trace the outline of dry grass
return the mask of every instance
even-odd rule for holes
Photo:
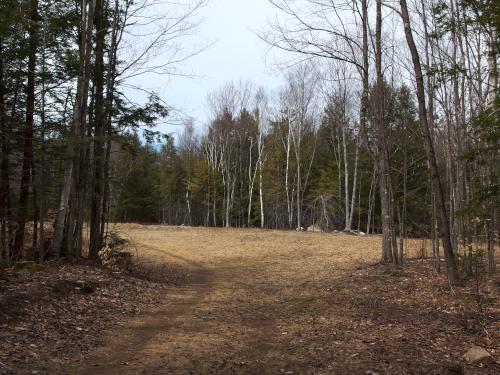
[[[18,320],[17,325],[43,324],[44,329],[23,331],[19,338],[14,326],[8,326],[11,352],[24,355],[19,361],[23,370],[46,369],[49,374],[111,375],[138,374],[395,374],[500,374],[500,364],[474,365],[464,363],[462,356],[471,345],[479,345],[490,351],[495,360],[500,352],[500,279],[490,279],[481,312],[473,299],[460,296],[474,296],[474,286],[451,290],[444,275],[435,275],[431,262],[411,261],[403,268],[380,264],[380,237],[248,229],[198,228],[116,224],[111,229],[130,241],[132,251],[138,256],[138,266],[133,274],[115,276],[111,273],[93,269],[70,276],[55,268],[56,278],[91,281],[94,273],[104,280],[114,278],[117,282],[88,295],[71,293],[55,301],[52,297],[36,304],[36,311]],[[407,255],[411,258],[422,256],[422,240],[409,240]],[[45,336],[44,351],[58,355],[44,355],[24,344],[35,343],[38,348]],[[111,321],[124,318],[119,327],[109,324],[110,332],[104,336],[98,332]],[[144,312],[134,318],[122,309],[127,306],[135,312],[138,307]],[[89,355],[83,349],[100,342],[105,342]],[[147,296],[158,296],[158,304],[141,302]],[[78,346],[82,351],[80,358],[73,353]],[[11,355],[2,356],[0,351],[0,361],[11,359]],[[40,356],[30,362],[31,351]],[[81,331],[71,325],[77,321]],[[37,278],[51,278],[50,273]],[[107,305],[99,302],[106,296]],[[73,266],[65,273],[77,271]],[[45,330],[52,334],[40,336]]]
[[[213,268],[219,264],[248,259],[259,262],[268,257],[279,259],[281,257],[287,258],[295,254],[307,261],[313,261],[319,259],[321,263],[355,266],[377,262],[380,258],[381,237],[376,235],[364,236],[357,236],[340,233],[320,233],[251,229],[199,228],[163,226],[152,225],[146,226],[135,224],[116,224],[111,226],[111,230],[119,232],[122,237],[128,238],[138,251],[139,257],[153,261],[180,263],[188,267],[198,264]],[[408,257],[417,257],[421,255],[422,240],[410,239],[408,243]]]
[[[281,373],[308,374],[445,374],[464,365],[467,374],[496,374],[498,367],[476,367],[463,364],[461,357],[470,344],[480,344],[492,351],[499,350],[494,340],[498,326],[494,319],[485,322],[485,328],[494,334],[486,338],[464,330],[462,306],[449,290],[446,279],[429,271],[428,262],[419,262],[399,271],[382,265],[374,266],[380,259],[380,237],[245,229],[197,228],[120,224],[112,228],[128,239],[138,251],[140,263],[184,270],[186,282],[170,290],[165,297],[163,307],[152,316],[130,321],[128,328],[108,337],[108,343],[78,366],[80,374],[184,374],[191,373],[214,374],[277,374]],[[422,241],[410,240],[408,246],[409,256],[420,256]]]

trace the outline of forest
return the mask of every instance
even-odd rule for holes
[[[307,1],[302,4],[272,1],[279,17],[257,36],[267,44],[299,56],[283,73],[283,87],[271,92],[257,82],[227,82],[207,94],[210,122],[199,128],[192,118],[184,118],[177,134],[161,134],[154,125],[170,115],[169,106],[151,91],[142,105],[127,98],[130,78],[153,71],[167,74],[182,60],[199,51],[170,51],[171,44],[196,28],[195,14],[203,8],[204,2],[187,3],[170,16],[153,14],[155,1],[103,1],[66,2],[2,1],[0,72],[1,150],[0,258],[8,262],[27,258],[41,261],[53,257],[96,257],[106,238],[107,222],[134,222],[200,226],[251,227],[300,230],[314,225],[325,231],[339,230],[383,234],[382,258],[387,262],[403,262],[406,237],[430,237],[435,258],[439,259],[440,243],[455,279],[459,253],[468,258],[479,248],[487,252],[490,270],[494,270],[494,244],[498,242],[498,49],[496,1],[422,1],[396,9],[380,2],[347,4]],[[154,57],[160,50],[166,54],[160,64]],[[155,36],[137,43],[139,33]],[[83,245],[84,233],[88,234],[88,250]],[[343,21],[352,12],[353,22]]]
[[[54,261],[99,260],[100,252],[117,239],[111,225],[125,223],[186,227],[252,228],[295,232],[306,231],[381,238],[377,250],[382,263],[402,267],[411,257],[408,245],[414,238],[424,242],[419,254],[454,287],[478,273],[496,274],[499,242],[500,167],[499,2],[492,0],[352,0],[268,0],[275,14],[264,29],[255,30],[255,40],[268,49],[282,51],[290,58],[279,66],[280,88],[270,88],[260,81],[227,80],[206,93],[207,120],[181,115],[155,91],[137,85],[137,80],[149,74],[176,75],[181,64],[209,49],[210,45],[183,46],[196,32],[208,0],[164,2],[157,0],[1,0],[0,5],[0,266],[1,273],[17,264],[49,264]],[[176,132],[160,130],[163,122],[175,122]]]

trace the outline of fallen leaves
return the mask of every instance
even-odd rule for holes
[[[59,366],[63,368],[65,363],[84,355],[102,342],[104,332],[124,323],[130,317],[155,308],[161,299],[165,285],[135,277],[130,274],[113,273],[106,269],[90,265],[64,264],[59,266],[44,267],[34,273],[29,269],[11,270],[8,281],[0,286],[0,368],[11,368],[17,374],[47,373],[47,369]]]
[[[498,280],[489,280],[481,290],[489,295],[479,313],[475,304],[473,285],[451,291],[444,275],[434,275],[431,262],[411,261],[402,269],[375,263],[379,256],[379,238],[290,232],[196,228],[182,229],[121,224],[116,230],[132,238],[145,265],[133,276],[80,265],[53,267],[34,273],[22,271],[0,285],[0,361],[22,373],[47,373],[52,359],[62,368],[101,343],[105,333],[109,331],[118,336],[117,347],[108,345],[101,361],[90,361],[88,374],[93,374],[96,366],[110,360],[114,355],[121,360],[112,362],[123,373],[170,373],[206,373],[387,374],[496,374],[500,372],[499,363],[477,364],[468,363],[461,357],[473,345],[484,347],[496,361],[500,350],[500,310],[497,295]],[[162,315],[148,320],[148,314],[136,319],[151,331],[144,337],[139,336],[123,341],[121,326],[131,326],[130,317],[150,311],[163,299]],[[183,285],[164,296],[160,287],[166,283]],[[131,342],[134,355],[123,355],[123,345]],[[418,248],[418,241],[409,241],[410,248]]]

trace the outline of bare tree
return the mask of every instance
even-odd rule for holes
[[[248,189],[249,193],[248,210],[248,225],[250,226],[253,192],[257,172],[259,177],[259,196],[260,218],[260,227],[264,229],[264,212],[263,189],[263,168],[265,157],[264,152],[265,144],[264,139],[268,121],[269,111],[266,94],[263,88],[259,88],[254,95],[254,108],[256,123],[256,130],[255,135],[251,134],[250,159],[248,171],[249,175],[249,185]],[[257,150],[257,158],[254,166],[252,163],[252,158],[251,154],[253,149],[254,137]]]
[[[277,108],[274,109],[273,120],[278,126],[278,130],[280,138],[281,144],[285,153],[285,167],[284,186],[286,198],[287,210],[287,220],[288,228],[292,229],[293,225],[294,211],[294,206],[293,189],[291,181],[290,161],[292,146],[292,120],[293,116],[292,109],[289,104],[286,89],[282,89],[278,95]]]
[[[194,119],[187,118],[184,125],[184,130],[180,138],[179,147],[180,154],[184,162],[184,166],[186,173],[186,177],[184,182],[185,186],[185,199],[187,215],[187,224],[192,225],[192,192],[193,186],[194,164],[198,140],[194,133],[195,128],[194,125]]]
[[[448,278],[451,283],[458,283],[460,279],[452,243],[449,218],[446,206],[445,196],[442,185],[441,178],[437,162],[431,130],[429,126],[427,110],[425,98],[425,87],[421,65],[420,58],[413,36],[408,8],[406,0],[400,0],[401,15],[404,25],[405,36],[412,58],[414,72],[417,92],[419,123],[423,135],[426,152],[430,168],[432,189],[437,205],[437,213],[446,262]]]
[[[332,73],[326,73],[327,79],[324,90],[327,99],[329,115],[332,122],[330,132],[331,141],[334,151],[334,156],[338,169],[338,183],[339,187],[338,200],[343,200],[344,212],[344,231],[351,232],[356,198],[360,141],[361,142],[359,125],[355,120],[355,104],[353,98],[355,82],[351,74],[350,66],[337,63],[327,65],[327,69]],[[351,173],[350,142],[351,144],[354,137],[354,162],[352,168],[352,188],[351,185]]]
[[[283,18],[270,24],[270,31],[260,34],[261,38],[272,46],[287,51],[301,55],[330,59],[354,67],[360,76],[362,83],[362,90],[359,113],[359,125],[364,139],[365,147],[371,148],[366,135],[366,124],[368,101],[369,79],[369,73],[368,4],[366,0],[351,2],[324,0],[309,0],[299,3],[303,6],[282,0],[270,0]],[[349,204],[348,185],[348,174],[344,173],[345,197],[346,230],[350,230],[352,223],[350,211],[355,201],[357,183],[353,184],[353,199]],[[354,22],[346,22],[350,19]],[[345,161],[343,166],[347,168]]]
[[[300,230],[302,226],[303,195],[307,182],[307,174],[303,177],[303,155],[302,146],[303,140],[307,132],[314,128],[317,114],[317,97],[319,77],[314,66],[309,63],[299,65],[289,72],[287,75],[286,95],[289,118],[289,130],[292,140],[296,166],[296,201],[297,229]],[[313,160],[311,158],[307,165],[310,166]]]
[[[210,165],[221,173],[224,190],[224,207],[225,217],[224,224],[227,228],[231,226],[231,212],[234,202],[235,191],[238,175],[238,169],[242,167],[237,156],[238,152],[240,151],[237,134],[240,130],[245,131],[245,129],[238,129],[238,117],[248,109],[252,95],[253,86],[247,82],[240,82],[237,84],[231,82],[220,88],[208,94],[207,99],[209,106],[212,111],[212,121],[205,142],[205,151],[209,157]],[[247,138],[246,134],[243,138]]]

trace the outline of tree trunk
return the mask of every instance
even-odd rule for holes
[[[20,190],[19,205],[17,219],[17,229],[15,235],[13,249],[13,257],[17,260],[21,255],[23,248],[25,229],[28,213],[29,193],[33,160],[34,113],[35,101],[35,95],[36,55],[38,47],[38,0],[31,0],[30,8],[29,37],[29,50],[27,80],[26,93],[26,110],[25,125],[23,133],[24,140],[23,151],[23,158],[21,174]]]
[[[372,212],[374,208],[375,200],[375,194],[377,181],[376,180],[376,164],[374,161],[374,165],[372,173],[372,177],[370,185],[370,188],[368,196],[368,207],[367,220],[366,233],[370,235],[371,226]]]
[[[250,227],[251,225],[251,214],[253,194],[254,184],[258,166],[258,161],[256,162],[255,167],[254,173],[252,173],[252,157],[253,141],[253,137],[250,137],[249,157],[248,174],[249,181],[248,190],[249,198],[248,202],[247,221],[247,226]]]
[[[443,189],[434,148],[431,130],[428,123],[425,96],[424,82],[419,55],[413,36],[410,23],[410,19],[406,0],[400,0],[401,14],[404,25],[405,36],[411,53],[415,76],[417,92],[419,123],[424,138],[424,142],[426,153],[430,168],[432,186],[432,190],[435,196],[437,207],[437,213],[446,262],[448,278],[451,284],[455,284],[460,282],[455,254],[454,253],[451,239],[449,219],[446,207],[446,200]]]
[[[370,145],[366,127],[369,93],[369,57],[368,34],[368,9],[367,0],[361,0],[362,14],[362,67],[361,71],[362,77],[362,91],[360,107],[360,130],[364,136],[365,144],[366,148],[370,151]],[[375,203],[375,199],[373,199],[368,214],[367,234],[369,232],[370,226],[370,222],[371,210],[374,210]],[[375,194],[375,181],[374,179],[373,194]],[[374,176],[376,172],[376,164],[374,164]],[[374,228],[374,223],[372,225]]]
[[[382,232],[383,236],[382,243],[382,259],[386,262],[391,262],[397,260],[393,258],[392,244],[393,240],[392,237],[393,229],[391,226],[393,222],[391,215],[391,181],[388,160],[388,145],[386,133],[384,126],[384,80],[382,66],[382,23],[381,0],[377,0],[376,7],[376,24],[375,47],[376,83],[376,114],[377,144],[377,157],[380,175],[379,182],[381,209]]]
[[[359,149],[359,138],[357,137],[356,136],[355,157],[353,176],[353,181],[352,194],[350,210],[349,217],[349,231],[350,229],[351,231],[354,214],[354,210],[356,198],[357,180],[358,171]]]
[[[5,101],[5,88],[4,75],[3,71],[4,67],[2,54],[3,50],[2,41],[0,38],[0,150],[1,154],[0,163],[1,172],[0,177],[0,259],[8,263],[10,259],[10,252],[8,242],[8,229],[9,195],[10,186],[9,185],[9,141],[10,127],[6,117],[7,113]]]
[[[104,52],[106,31],[105,22],[106,16],[104,6],[104,0],[96,0],[95,18],[96,34],[95,57],[94,82],[95,91],[94,110],[95,115],[94,122],[94,158],[93,169],[91,207],[90,233],[89,248],[89,258],[96,259],[98,252],[102,246],[101,220],[102,220],[103,183],[104,155],[104,130],[106,122],[106,117],[104,105]]]
[[[495,24],[490,24],[490,35],[488,55],[488,104],[491,105],[494,103],[498,96],[498,59],[497,55],[498,35],[497,28]],[[498,18],[495,19],[497,22]]]
[[[292,229],[292,223],[293,217],[292,204],[290,195],[289,178],[289,161],[290,157],[291,135],[291,122],[290,113],[288,113],[288,129],[286,143],[286,157],[285,180],[285,188],[287,200],[288,220],[289,229]]]
[[[66,150],[66,158],[64,170],[63,187],[60,198],[58,212],[54,227],[54,236],[50,252],[51,257],[57,257],[61,254],[63,240],[65,232],[68,236],[67,240],[69,256],[73,256],[74,245],[72,238],[75,228],[75,212],[71,213],[69,205],[70,199],[74,194],[74,190],[79,187],[74,187],[77,163],[76,159],[79,154],[79,148],[75,148],[75,142],[81,141],[82,135],[82,122],[85,122],[87,110],[90,62],[92,39],[93,19],[93,15],[95,7],[95,0],[82,0],[82,33],[80,44],[80,49],[79,72],[77,84],[77,90],[70,134],[72,139],[69,139]],[[77,209],[74,205],[72,209]]]
[[[259,163],[259,193],[260,213],[260,227],[263,229],[265,226],[264,208],[263,195],[263,185],[262,164],[262,160],[260,160]]]
[[[111,201],[110,176],[110,161],[112,141],[112,118],[116,72],[118,41],[120,31],[119,20],[120,15],[119,6],[119,0],[115,0],[115,4],[111,34],[111,40],[106,81],[106,103],[105,107],[106,127],[105,131],[106,135],[103,177],[103,192],[101,212],[101,244],[107,235],[107,224],[110,219]]]
[[[33,260],[37,262],[40,257],[38,250],[38,226],[40,217],[39,214],[40,213],[38,205],[38,199],[36,179],[36,175],[35,171],[36,171],[34,158],[32,158],[31,172],[32,190],[33,214],[33,226],[32,224],[33,232],[32,244],[33,254]]]
[[[297,230],[301,230],[302,220],[302,210],[301,187],[301,178],[302,180],[301,171],[301,153],[300,146],[301,138],[300,140],[301,134],[295,143],[295,147],[296,165],[297,163],[296,169],[297,177],[296,175],[297,180],[296,199],[297,226]]]
[[[346,126],[345,121],[342,125],[342,139],[343,151],[344,173],[344,196],[345,226],[344,231],[350,231],[351,229],[349,209],[350,208],[349,203],[349,173],[347,157],[347,149],[345,131]],[[343,112],[345,114],[345,108]]]
[[[39,205],[39,237],[37,249],[38,257],[38,261],[43,262],[46,256],[45,239],[45,220],[46,198],[46,172],[45,170],[46,166],[45,157],[46,147],[45,143],[46,115],[45,109],[46,99],[46,94],[45,75],[46,71],[45,42],[45,26],[44,28],[43,41],[41,46],[42,50],[41,63],[42,74],[41,81],[41,101],[40,124],[40,142],[41,146],[40,157],[40,167],[39,180],[40,184]]]

